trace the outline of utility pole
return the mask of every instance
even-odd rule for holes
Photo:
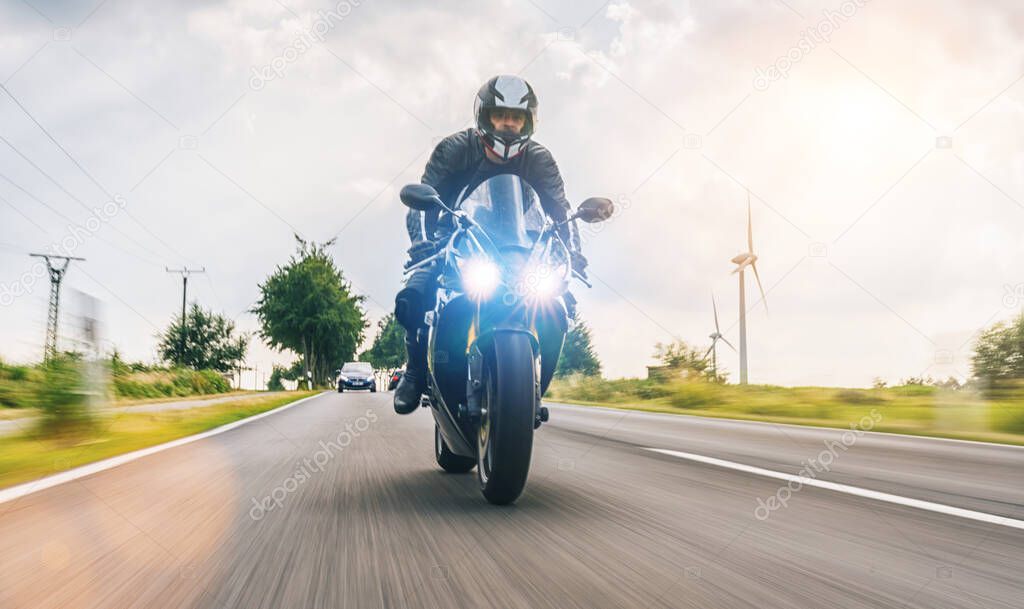
[[[59,306],[61,282],[71,260],[85,261],[85,258],[31,253],[30,256],[43,258],[47,264],[50,280],[50,292],[48,309],[47,330],[44,346],[44,361],[56,356],[59,318]],[[58,267],[50,260],[63,260],[63,264]]]
[[[187,285],[189,275],[193,273],[205,273],[205,267],[198,269],[190,269],[186,267],[179,269],[172,269],[165,267],[167,273],[177,273],[181,275],[183,280],[182,312],[181,317],[182,330],[181,345],[178,364],[183,366],[183,359],[185,354],[187,330],[186,319]]]

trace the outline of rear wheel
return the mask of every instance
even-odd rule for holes
[[[508,332],[495,335],[492,349],[485,356],[483,375],[484,390],[481,399],[481,418],[478,436],[478,478],[483,495],[492,504],[502,505],[514,502],[522,492],[526,482],[531,458],[535,415],[536,369],[532,345],[527,334]]]
[[[450,451],[440,432],[439,428],[435,422],[435,457],[437,462],[446,472],[453,473],[466,473],[476,466],[476,460],[471,457],[465,457],[457,455]]]

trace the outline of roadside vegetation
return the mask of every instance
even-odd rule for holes
[[[103,377],[109,381],[97,396],[102,403],[114,405],[129,401],[220,394],[232,391],[230,384],[223,374],[210,370],[199,370],[138,363],[125,363],[115,351],[112,357],[98,361]],[[80,400],[84,403],[88,389],[84,384],[88,362],[77,354],[66,353],[47,362],[31,365],[11,365],[0,361],[0,413],[5,409],[43,409],[50,401],[66,399],[57,393],[65,390],[82,395]]]
[[[648,379],[609,379],[577,370],[555,379],[545,397],[552,401],[607,406],[656,412],[844,428],[876,410],[883,419],[873,428],[877,431],[999,442],[1024,445],[1024,314],[1010,321],[998,323],[984,332],[977,341],[970,380],[911,377],[891,386],[878,379],[870,389],[726,384],[727,374],[713,370],[701,351],[680,341],[656,345],[655,357],[662,365],[649,367]]]
[[[596,377],[576,376],[555,380],[545,396],[548,400],[668,413],[844,428],[876,410],[883,418],[873,429],[879,431],[1024,444],[1024,386],[991,394],[974,389],[952,389],[931,385],[913,384],[867,389],[854,389],[819,387],[783,387],[764,385],[725,385],[694,379],[629,379],[607,380]]]
[[[314,394],[300,391],[283,394],[255,394],[250,398],[191,409],[141,413],[125,413],[92,420],[88,426],[76,426],[72,433],[53,433],[49,428],[40,428],[21,435],[0,437],[0,488],[38,478],[106,458],[198,433],[267,411]]]
[[[271,387],[281,386],[281,379],[309,379],[313,387],[328,387],[333,384],[334,370],[352,359],[364,337],[364,331],[368,324],[363,307],[365,296],[357,295],[327,250],[335,241],[319,244],[308,242],[296,236],[298,250],[284,266],[280,266],[259,286],[260,296],[252,311],[260,321],[259,336],[271,347],[280,351],[289,351],[297,356],[301,374],[292,374],[293,370],[277,368],[269,383]]]

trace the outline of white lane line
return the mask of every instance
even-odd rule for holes
[[[805,486],[821,488],[847,494],[958,517],[1024,530],[1024,521],[955,507],[842,484],[793,475],[692,453],[656,448],[644,448],[646,450],[666,455],[752,474],[790,482],[798,482]]]
[[[53,475],[0,490],[0,504],[21,498],[27,495],[125,464],[153,454],[220,434],[260,419],[283,411],[305,402],[323,396],[329,391],[295,401],[280,407],[197,434],[113,457],[85,465]]]

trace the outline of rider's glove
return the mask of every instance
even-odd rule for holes
[[[570,260],[572,269],[585,278],[587,277],[585,269],[589,263],[583,254],[577,251],[572,251],[570,254]]]
[[[436,253],[436,244],[428,240],[416,240],[407,251],[411,259],[405,265],[407,268],[428,258]]]

